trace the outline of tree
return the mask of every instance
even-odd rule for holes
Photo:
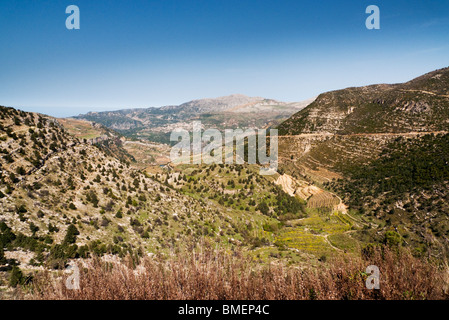
[[[15,287],[18,285],[22,285],[24,282],[24,277],[22,272],[19,267],[15,266],[12,267],[9,284],[11,287]]]
[[[258,205],[257,210],[261,211],[262,214],[267,215],[268,215],[269,211],[269,208],[266,202],[262,202]]]
[[[66,235],[63,241],[63,244],[74,244],[76,241],[76,236],[80,234],[77,228],[72,224],[68,227]]]
[[[34,236],[37,232],[38,230],[39,232],[39,227],[37,226],[32,222],[30,222],[29,226],[32,233]]]
[[[27,213],[28,211],[26,207],[24,207],[26,206],[22,204],[21,206],[20,204],[20,206],[16,208],[17,213]]]
[[[4,254],[3,245],[4,244],[0,243],[0,265],[5,264],[6,262],[6,258]]]
[[[25,169],[21,166],[20,166],[16,168],[16,173],[20,175],[25,175],[26,173]]]
[[[16,235],[13,233],[11,228],[9,227],[3,221],[1,222],[0,223],[0,245],[1,243],[4,247],[5,246],[16,239]]]

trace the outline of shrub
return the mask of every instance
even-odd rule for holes
[[[385,234],[384,243],[390,246],[397,246],[402,244],[402,239],[400,235],[397,232],[393,231],[387,231]]]
[[[25,169],[21,166],[20,166],[16,168],[16,173],[20,175],[25,175],[26,173]]]

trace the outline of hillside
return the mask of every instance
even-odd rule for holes
[[[349,165],[364,164],[378,157],[386,146],[399,137],[418,138],[428,133],[443,134],[449,131],[449,97],[446,93],[449,87],[449,67],[431,72],[406,83],[390,85],[383,84],[357,88],[350,88],[321,94],[314,102],[288,119],[278,127],[280,136],[279,146],[282,163],[292,170],[321,183],[341,176]]]
[[[420,252],[430,251],[435,255],[441,257],[448,255],[449,241],[449,207],[446,202],[449,198],[449,135],[427,135],[421,138],[410,140],[398,138],[384,149],[380,157],[367,164],[350,166],[345,173],[345,178],[325,184],[344,197],[344,201],[353,209],[369,216],[373,216],[386,222],[386,228],[393,228],[401,237],[399,241],[403,241]]]
[[[286,171],[301,177],[339,195],[350,211],[377,222],[377,232],[368,232],[362,237],[355,233],[354,238],[365,241],[379,241],[378,234],[385,234],[384,241],[392,241],[414,249],[416,253],[432,255],[442,259],[448,256],[448,220],[449,208],[444,203],[449,196],[447,166],[449,119],[449,67],[429,73],[403,84],[377,85],[359,88],[350,88],[322,94],[311,104],[280,125],[279,130],[281,134],[279,146],[281,167]]]
[[[254,235],[246,232],[248,223],[256,230],[271,219],[256,210],[249,212],[228,209],[215,202],[181,193],[158,175],[151,176],[132,167],[127,161],[123,161],[105,151],[103,146],[89,143],[72,136],[55,119],[32,113],[27,113],[10,108],[0,107],[0,150],[1,154],[0,197],[1,244],[5,249],[5,256],[10,260],[9,269],[16,259],[25,270],[41,266],[62,267],[66,258],[85,257],[92,254],[114,254],[123,255],[129,252],[145,255],[151,252],[163,252],[174,247],[184,247],[202,237],[207,236],[217,242],[232,246],[229,238],[241,239],[240,244],[251,245]]]
[[[449,68],[445,68],[427,74],[403,84],[389,85],[385,84],[339,90],[321,94],[314,102],[288,119],[279,126],[280,135],[296,135],[310,133],[353,134],[374,133],[396,133],[419,132],[446,131],[449,127],[449,97],[448,93],[449,83]]]

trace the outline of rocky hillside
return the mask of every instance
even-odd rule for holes
[[[362,165],[377,158],[388,144],[401,137],[413,139],[421,137],[428,133],[443,134],[449,131],[449,97],[447,93],[449,86],[449,67],[431,72],[406,83],[389,85],[383,84],[357,88],[350,88],[321,94],[314,102],[288,119],[279,126],[280,139],[279,144],[281,160],[289,168],[320,182],[324,182],[341,176],[350,165]]]
[[[18,263],[26,269],[44,266],[63,267],[65,259],[105,253],[121,255],[128,253],[143,255],[152,252],[164,252],[170,248],[184,247],[202,237],[210,237],[214,242],[232,246],[231,238],[244,246],[251,245],[252,239],[262,231],[262,225],[271,218],[257,210],[232,210],[215,201],[187,194],[172,186],[173,182],[158,174],[151,175],[134,169],[128,163],[105,151],[103,146],[86,142],[71,135],[55,119],[37,114],[24,112],[10,108],[0,107],[0,244],[1,252],[0,271]],[[259,231],[248,234],[248,226]],[[198,186],[189,183],[194,191]]]
[[[449,67],[426,74],[407,83],[390,85],[384,84],[334,91],[321,94],[316,100],[307,107],[297,113],[279,126],[280,134],[285,135],[294,135],[308,133],[354,134],[367,133],[398,133],[444,131],[449,129]]]

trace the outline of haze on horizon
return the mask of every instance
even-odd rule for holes
[[[69,30],[65,29],[65,7],[70,4],[62,1],[42,2],[30,0],[19,1],[5,0],[0,3],[0,44],[0,104],[57,116],[72,116],[88,112],[180,104],[195,99],[217,97],[235,93],[271,98],[283,101],[301,101],[330,90],[377,83],[392,83],[403,82],[430,71],[449,66],[449,0],[430,1],[402,0],[376,3],[381,9],[381,30],[369,30],[365,29],[366,7],[372,3],[368,1],[323,1],[316,3],[301,1],[260,1],[250,0],[168,1],[77,0],[73,1],[81,10],[81,30]]]

